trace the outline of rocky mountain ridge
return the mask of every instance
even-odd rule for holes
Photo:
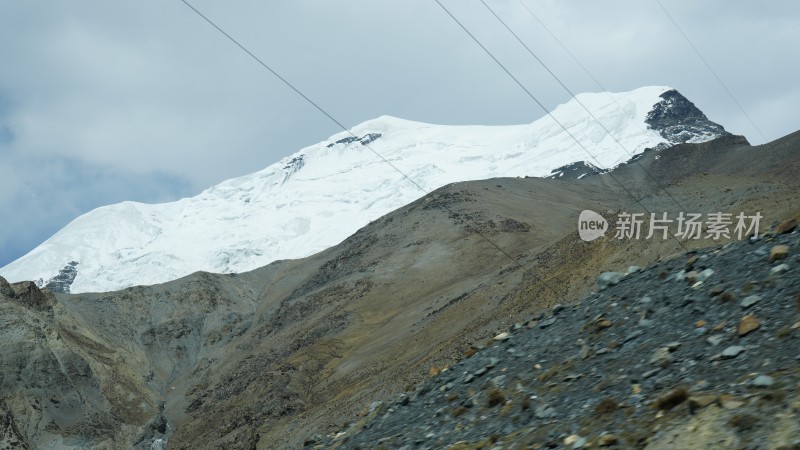
[[[0,270],[0,274],[11,280],[34,280],[54,291],[79,293],[116,290],[134,285],[166,282],[199,270],[223,273],[250,271],[276,260],[306,257],[338,243],[368,223],[440,187],[453,182],[500,177],[528,176],[537,177],[584,176],[590,173],[602,173],[649,150],[686,142],[697,143],[728,135],[722,127],[708,120],[701,111],[674,89],[666,87],[643,87],[630,92],[581,94],[551,112],[587,150],[583,149],[547,116],[530,124],[513,126],[443,126],[413,122],[386,116],[353,127],[352,133],[340,133],[323,142],[307,147],[259,172],[220,183],[196,196],[169,203],[152,205],[130,202],[100,208],[81,216],[31,252]],[[374,150],[390,161],[389,165],[375,155]]]
[[[646,152],[633,164],[620,165],[613,172],[576,179],[502,178],[451,184],[369,223],[340,244],[305,259],[279,261],[241,274],[196,273],[171,282],[102,293],[53,294],[30,283],[0,286],[0,418],[7,441],[34,448],[237,448],[300,448],[310,438],[348,429],[346,423],[374,402],[410,391],[435,368],[449,367],[515,323],[526,323],[563,305],[547,333],[562,325],[574,303],[592,291],[599,273],[674,260],[674,255],[719,244],[710,240],[616,239],[612,233],[588,243],[579,239],[576,220],[584,209],[596,211],[612,223],[620,212],[652,211],[761,212],[764,228],[797,214],[800,132],[763,146],[750,146],[730,136],[699,144],[682,144],[657,152]],[[611,327],[604,334],[611,336],[629,329]],[[566,342],[565,356],[581,350]],[[671,315],[656,310],[650,321]],[[785,263],[794,264],[792,248]],[[648,340],[643,334],[633,344]]]

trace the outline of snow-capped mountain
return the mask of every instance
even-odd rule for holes
[[[644,87],[630,92],[581,94],[551,112],[587,150],[582,148],[548,115],[530,124],[509,126],[446,126],[426,124],[385,116],[362,123],[319,144],[311,145],[258,172],[223,182],[195,196],[164,204],[123,203],[102,207],[80,216],[34,250],[0,270],[0,274],[11,281],[32,280],[61,292],[111,291],[134,285],[164,282],[200,270],[225,273],[247,271],[276,260],[305,257],[336,244],[367,223],[426,194],[398,172],[397,168],[428,192],[451,182],[509,176],[558,176],[564,167],[611,169],[648,148],[661,148],[680,142],[702,142],[728,133],[720,126],[712,122],[678,92],[668,87]],[[373,153],[381,154],[391,165]]]

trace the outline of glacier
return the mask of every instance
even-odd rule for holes
[[[434,125],[385,116],[364,122],[321,143],[311,145],[257,172],[220,183],[195,196],[161,204],[127,202],[100,207],[77,218],[28,254],[0,269],[0,274],[10,281],[34,280],[43,285],[71,262],[77,262],[77,274],[67,290],[73,293],[112,291],[135,285],[162,283],[200,270],[221,273],[248,271],[277,260],[305,257],[337,244],[374,219],[415,200],[430,191],[453,182],[499,177],[550,176],[555,169],[581,160],[603,169],[611,169],[649,148],[662,148],[675,143],[647,124],[647,116],[658,105],[665,108],[665,93],[678,92],[669,87],[653,86],[620,93],[585,93],[559,106],[551,112],[587,150],[582,149],[548,114],[530,124],[506,126],[464,126]],[[691,136],[693,143],[715,138],[715,132]],[[584,106],[602,123],[602,127],[584,110]],[[399,173],[374,152],[404,173]]]

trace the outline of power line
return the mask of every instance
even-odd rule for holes
[[[670,21],[675,27],[694,52],[709,71],[742,113],[753,127],[770,147],[772,148],[767,138],[745,110],[727,86],[713,69],[704,57],[678,24],[659,0],[654,0]]]
[[[578,59],[538,16],[521,0],[516,0],[539,24],[553,39],[570,57],[596,85],[601,91],[610,92],[600,82]],[[613,100],[615,99],[609,93],[609,97]]]
[[[548,73],[581,107],[602,129],[616,144],[620,148],[628,154],[631,158],[635,157],[634,153],[627,149],[589,109],[575,94],[572,90],[568,88],[565,84],[549,67],[521,38],[484,0],[479,0],[483,5],[503,26],[516,40]],[[637,159],[633,162],[656,184],[657,190],[663,191],[684,213],[688,213],[685,207],[679,202],[673,196]],[[711,239],[717,244],[719,244],[716,239]]]
[[[632,118],[634,117],[628,114],[622,107],[614,96],[610,92],[588,69],[569,49],[555,34],[523,1],[524,0],[516,0],[528,13],[551,37],[564,51],[581,69],[594,83],[600,90],[601,92],[605,92],[609,98],[618,108],[622,112]],[[637,123],[640,129],[644,129]]]
[[[546,113],[549,117],[588,155],[597,163],[598,167],[603,167],[594,155],[560,122],[543,104],[529,89],[524,86],[516,76],[500,61],[479,39],[440,2],[440,0],[434,0],[441,8],[484,52]],[[628,190],[610,171],[605,173],[622,188],[647,214],[652,214],[637,198],[633,193]],[[671,233],[668,234],[686,251],[689,251],[685,245]]]
[[[213,21],[186,0],[180,1],[229,40],[303,99],[344,131],[353,137],[358,138],[352,131],[335,118],[276,71],[220,27]],[[557,295],[559,295],[557,291],[547,284],[544,279],[536,275],[532,271],[490,239],[475,226],[470,227],[470,223],[463,219],[445,204],[441,206],[448,212],[450,217],[457,221],[463,226],[472,228],[478,236],[484,240],[506,257],[513,263]],[[367,143],[363,145],[385,163],[425,194],[431,193],[407,175]]]

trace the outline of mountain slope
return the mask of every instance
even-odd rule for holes
[[[794,272],[800,259],[800,232],[706,248],[629,274],[617,284],[587,296],[577,303],[550,309],[542,318],[512,327],[478,351],[410,391],[372,403],[367,414],[352,419],[353,425],[327,439],[308,435],[305,448],[325,449],[396,448],[442,449],[515,448],[616,448],[653,450],[734,449],[800,449],[800,305],[800,277]],[[780,261],[770,256],[770,249],[784,247],[791,249]],[[710,274],[701,284],[692,278],[691,271]]]
[[[676,91],[666,87],[647,87],[624,93],[580,94],[577,99],[602,123],[602,127],[573,99],[551,113],[588,149],[590,156],[548,116],[527,125],[490,127],[478,126],[436,126],[383,116],[352,128],[355,137],[343,132],[326,141],[306,148],[261,171],[221,183],[196,196],[169,203],[153,205],[129,202],[99,208],[78,218],[33,251],[0,270],[1,275],[12,281],[32,280],[57,292],[108,291],[134,285],[164,282],[200,270],[222,273],[252,270],[276,260],[305,257],[336,244],[367,223],[422,196],[423,192],[365,146],[372,148],[428,192],[452,182],[499,177],[564,175],[562,168],[585,160],[590,167],[609,169],[650,148],[662,148],[680,142],[702,142],[727,134],[722,127],[708,120],[701,111]]]
[[[673,239],[617,240],[610,234],[589,243],[578,238],[576,222],[581,211],[589,207],[610,219],[619,211],[640,212],[615,179],[652,211],[677,213],[674,197],[690,212],[762,212],[762,234],[769,224],[798,215],[800,132],[767,145],[752,147],[733,135],[705,143],[677,145],[659,152],[645,152],[636,164],[624,164],[610,173],[580,179],[503,178],[450,184],[365,226],[339,244],[302,260],[278,261],[253,271],[234,275],[198,273],[166,283],[105,293],[50,296],[25,282],[6,289],[0,281],[0,433],[0,442],[22,442],[33,448],[150,448],[166,441],[166,448],[299,448],[308,437],[343,429],[356,413],[428,376],[431,366],[447,367],[516,322],[524,323],[557,303],[567,305],[589,293],[599,273],[668,259],[683,249]],[[691,249],[714,244],[709,240],[683,241]],[[551,348],[579,352],[569,341]],[[485,236],[521,264],[522,268],[485,240]],[[644,175],[640,163],[656,180]],[[660,391],[647,390],[648,399]]]

